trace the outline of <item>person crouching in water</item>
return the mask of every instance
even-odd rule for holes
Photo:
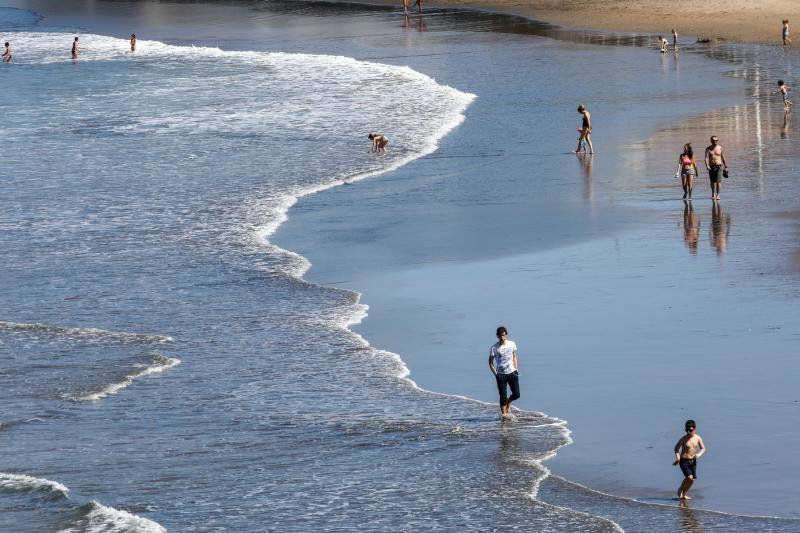
[[[675,456],[674,466],[678,465],[682,471],[684,478],[677,492],[678,498],[682,500],[688,500],[687,492],[697,478],[697,460],[707,451],[705,447],[702,439],[696,432],[696,424],[694,420],[687,420],[685,423],[685,429],[686,433],[677,443],[674,448]]]
[[[368,137],[372,142],[372,150],[378,152],[384,153],[386,152],[385,148],[389,141],[384,135],[373,133],[369,133]]]
[[[697,169],[695,156],[692,149],[691,143],[685,143],[683,152],[679,155],[678,162],[678,169],[675,176],[676,178],[680,175],[683,190],[684,192],[683,199],[687,199],[687,194],[690,201],[692,197],[693,179],[697,174]]]
[[[510,403],[520,398],[519,387],[519,377],[517,348],[515,342],[507,339],[507,329],[503,326],[499,326],[496,331],[498,342],[491,347],[488,361],[489,367],[496,379],[499,395],[501,416],[506,417],[510,414]],[[510,399],[507,395],[507,386],[510,386],[512,394]]]

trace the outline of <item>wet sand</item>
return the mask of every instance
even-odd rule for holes
[[[701,0],[679,0],[667,2],[656,0],[438,0],[424,3],[424,7],[470,7],[520,15],[564,26],[572,27],[660,34],[672,41],[671,29],[676,28],[682,36],[692,42],[698,38],[735,40],[741,42],[782,44],[782,20],[786,18],[800,22],[800,11],[795,3],[789,0],[767,0],[759,2],[744,0],[733,0],[722,5]],[[364,3],[402,6],[402,2],[390,0],[365,0]]]
[[[621,54],[640,55],[639,79],[650,79],[640,94],[620,94],[617,100],[598,95],[599,86],[583,87],[602,108],[603,129],[595,126],[598,155],[591,159],[570,155],[577,116],[556,107],[532,114],[530,102],[553,106],[536,95],[542,85],[512,85],[487,66],[468,83],[453,72],[465,67],[451,50],[448,67],[419,58],[407,60],[412,67],[479,95],[463,126],[447,137],[438,152],[388,175],[302,200],[290,213],[290,221],[277,236],[277,243],[307,256],[313,265],[306,279],[360,291],[371,315],[356,329],[374,345],[401,354],[420,387],[495,402],[496,391],[485,361],[496,325],[505,324],[520,347],[523,397],[517,405],[567,419],[575,441],[547,464],[555,473],[596,489],[649,503],[670,505],[681,476],[672,463],[672,450],[686,418],[695,418],[711,452],[702,461],[692,506],[740,514],[800,517],[799,494],[792,481],[800,471],[795,453],[800,437],[792,422],[797,412],[795,349],[800,333],[795,320],[800,284],[792,263],[794,245],[780,214],[797,206],[798,192],[791,170],[797,157],[792,116],[784,125],[781,105],[768,94],[772,71],[753,67],[747,48],[718,48],[719,63],[694,54],[663,58],[647,50],[605,47],[602,81],[628,80]],[[689,139],[700,154],[713,132],[730,152],[732,178],[723,184],[721,203],[710,202],[706,174],[701,170],[692,204],[685,204],[673,175],[678,150]],[[529,70],[524,57],[511,54],[507,60]],[[767,56],[780,68],[792,58]]]

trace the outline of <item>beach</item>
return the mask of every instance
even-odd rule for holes
[[[6,412],[0,420],[2,528],[142,531],[245,530],[488,530],[500,527],[554,531],[798,530],[796,395],[798,190],[794,179],[797,134],[774,91],[774,79],[790,71],[796,55],[771,46],[687,43],[679,55],[655,52],[650,35],[560,26],[488,11],[436,8],[406,21],[398,7],[321,3],[222,3],[98,2],[72,10],[53,0],[13,0],[1,14],[16,49],[4,110],[11,168],[0,243],[8,253],[0,332],[0,375]],[[685,141],[701,153],[711,134],[727,149],[732,174],[712,204],[702,169],[691,203],[682,201],[674,164]],[[519,347],[522,394],[511,421],[499,420],[496,388],[486,362],[496,326],[503,324]],[[674,499],[681,477],[671,452],[687,418],[694,418],[708,447],[688,507]],[[575,155],[579,102],[590,108],[597,155]],[[387,154],[370,153],[370,131],[388,136]],[[82,59],[69,62],[64,45],[80,32]],[[140,42],[136,54],[128,53],[127,38],[135,30]]]
[[[423,4],[428,7],[467,7],[520,15],[534,19],[572,28],[585,28],[643,33],[660,34],[671,40],[671,31],[674,27],[683,35],[691,39],[732,40],[740,42],[777,44],[781,42],[781,21],[800,15],[797,5],[789,0],[768,0],[761,2],[752,2],[745,0],[726,2],[724,6],[698,0],[679,0],[668,2],[652,0],[600,0],[494,0],[490,1],[458,0],[439,0]],[[398,5],[395,1],[372,0],[368,4]]]

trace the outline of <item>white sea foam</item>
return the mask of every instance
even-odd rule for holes
[[[82,402],[92,402],[97,401],[110,395],[116,394],[133,383],[136,379],[150,375],[163,372],[181,363],[180,359],[160,356],[156,356],[152,363],[126,375],[119,381],[107,385],[98,390],[90,392],[68,393],[63,396],[66,399]]]
[[[0,321],[0,331],[4,330],[9,331],[25,331],[57,334],[71,336],[101,337],[106,338],[115,338],[128,341],[147,342],[173,342],[174,338],[167,336],[147,334],[109,331],[96,328],[84,328],[68,327],[39,323],[19,323]]]
[[[38,478],[22,474],[0,473],[0,490],[27,492],[31,492],[59,498],[66,498],[69,493],[69,489],[65,486],[57,482],[42,478]]]
[[[103,505],[95,501],[91,501],[79,509],[74,519],[67,525],[58,530],[61,533],[163,533],[168,531],[157,523],[128,512]]]

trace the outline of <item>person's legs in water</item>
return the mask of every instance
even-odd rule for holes
[[[509,374],[503,374],[497,373],[496,378],[499,395],[500,406],[501,414],[506,414],[508,411],[508,406],[507,387]],[[513,395],[513,388],[512,393]]]
[[[589,154],[594,154],[593,143],[592,145],[591,136],[591,132],[587,132],[585,136],[585,140],[588,144],[589,148]]]
[[[692,499],[686,495],[688,491],[693,484],[694,480],[696,477],[696,460],[682,459],[680,461],[680,467],[685,477],[678,490],[677,494],[679,499]]]
[[[506,406],[506,413],[509,413],[511,403],[516,400],[520,398],[519,385],[519,380],[518,373],[516,371],[509,375],[508,383],[511,389],[512,395],[508,399]]]
[[[683,195],[683,199],[686,199],[688,194],[688,182],[689,176],[685,174],[683,174],[682,179],[682,188],[684,193]]]

